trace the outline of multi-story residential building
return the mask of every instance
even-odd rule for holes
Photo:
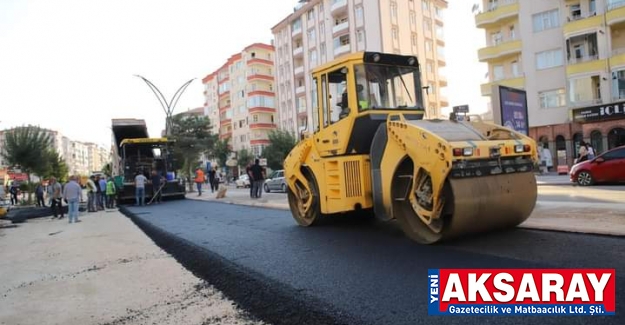
[[[109,151],[93,143],[85,143],[77,141],[73,141],[57,131],[44,129],[47,133],[50,139],[51,146],[64,160],[68,168],[70,174],[88,175],[91,171],[100,171],[110,159],[109,155]],[[2,150],[5,140],[5,133],[10,130],[0,131],[0,151]],[[7,167],[5,163],[0,154],[0,167]]]
[[[311,70],[318,66],[346,54],[362,51],[376,51],[409,55],[415,55],[419,58],[422,74],[422,84],[429,87],[424,103],[427,117],[439,117],[442,109],[448,106],[448,100],[441,94],[441,88],[447,86],[447,81],[443,74],[443,69],[446,65],[444,51],[443,12],[447,7],[447,1],[441,0],[311,0],[301,2],[290,15],[272,28],[276,50],[276,75],[278,94],[278,112],[280,119],[280,127],[293,132],[297,132],[310,124],[313,112],[311,92],[312,81],[310,75]]]
[[[563,153],[567,160],[559,159],[556,164],[566,166],[571,164],[582,141],[588,142],[599,152],[625,144],[625,0],[561,0],[555,1],[533,0],[483,0],[483,11],[476,15],[476,26],[486,31],[487,47],[479,50],[479,60],[488,63],[490,83],[482,85],[482,95],[491,97],[494,109],[495,120],[501,121],[495,85],[501,85],[525,90],[527,95],[529,135],[553,152],[553,157]]]
[[[203,79],[205,87],[204,93],[206,99],[204,107],[205,113],[210,119],[214,129],[218,131],[220,139],[228,139],[232,149],[235,153],[243,148],[250,150],[255,156],[262,156],[263,148],[269,144],[268,133],[276,129],[274,79],[274,46],[265,44],[255,43],[245,48],[240,52],[230,57],[224,65]]]

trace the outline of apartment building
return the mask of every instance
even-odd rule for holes
[[[264,149],[269,143],[268,133],[276,128],[276,117],[274,82],[274,46],[260,43],[255,43],[245,48],[239,53],[232,55],[220,68],[203,78],[205,101],[204,105],[205,113],[213,123],[214,133],[219,135],[220,139],[228,139],[234,153],[245,148],[257,156],[261,156]]]
[[[487,46],[478,52],[480,61],[489,63],[489,83],[482,85],[482,95],[492,97],[495,117],[500,116],[496,86],[501,85],[525,90],[527,95],[529,134],[542,145],[551,149],[553,158],[558,157],[554,165],[570,166],[581,141],[590,142],[598,153],[625,144],[625,0],[561,0],[555,1],[533,0],[483,0],[483,10],[475,16],[477,27],[485,30]]]
[[[297,132],[312,124],[312,80],[310,76],[311,69],[346,54],[362,51],[376,51],[409,55],[415,55],[419,58],[422,74],[422,84],[429,87],[427,97],[424,101],[427,117],[438,117],[441,113],[441,109],[448,106],[448,101],[441,92],[441,88],[448,86],[443,72],[445,66],[443,13],[447,6],[447,1],[436,0],[311,0],[302,2],[294,8],[294,12],[272,28],[276,50],[276,77],[278,93],[278,111],[280,128],[293,132]]]
[[[49,137],[52,148],[63,158],[68,168],[70,174],[88,175],[91,171],[100,171],[110,159],[110,154],[108,150],[93,143],[85,143],[77,141],[73,141],[59,132],[52,130],[45,130]],[[2,151],[5,143],[5,133],[11,130],[2,130],[0,133],[0,151]],[[0,155],[0,168],[9,167]]]

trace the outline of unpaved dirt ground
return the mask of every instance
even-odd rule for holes
[[[180,266],[173,257],[164,252],[128,219],[116,211],[80,215],[81,223],[67,224],[67,218],[53,221],[48,218],[29,221],[16,227],[0,228],[0,324],[81,324],[202,324],[263,324],[253,320],[212,287]]]

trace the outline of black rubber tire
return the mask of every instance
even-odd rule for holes
[[[266,193],[270,193],[270,190],[267,184],[264,184],[264,190]]]
[[[286,184],[282,184],[281,189],[281,191],[286,193],[286,188],[287,190]]]
[[[308,210],[304,216],[300,215],[297,205],[297,201],[299,200],[295,194],[290,187],[287,187],[287,195],[290,209],[293,217],[298,224],[305,227],[312,226],[316,226],[322,224],[325,219],[320,209],[319,194],[318,188],[315,181],[308,179],[309,185],[313,194],[313,199],[311,204],[311,208]]]
[[[594,184],[594,179],[589,171],[584,170],[578,173],[577,180],[576,180],[578,185],[583,186],[590,186]]]

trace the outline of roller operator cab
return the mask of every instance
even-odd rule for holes
[[[345,56],[317,68],[312,73],[313,123],[307,127],[314,132],[305,135],[285,159],[284,165],[289,205],[294,218],[300,226],[318,225],[333,216],[349,213],[364,217],[373,215],[381,220],[397,220],[406,235],[417,242],[428,244],[463,235],[516,226],[528,218],[536,205],[537,189],[533,170],[537,157],[536,144],[531,138],[506,128],[477,121],[465,122],[424,118],[423,95],[417,57],[380,53],[362,52]]]

